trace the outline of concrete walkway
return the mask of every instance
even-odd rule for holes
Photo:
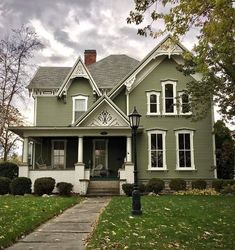
[[[24,238],[19,240],[17,243],[6,249],[11,250],[49,250],[53,249],[72,250],[80,250],[85,249],[85,241],[91,232],[92,232],[94,223],[98,220],[100,213],[110,201],[110,198],[97,197],[95,198],[88,198],[81,203],[67,210],[62,214],[54,218],[37,228],[35,231]]]

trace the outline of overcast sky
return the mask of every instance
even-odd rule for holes
[[[36,53],[32,63],[38,66],[72,66],[79,55],[83,56],[85,49],[96,49],[98,60],[111,54],[126,54],[140,60],[151,50],[155,47],[158,41],[151,38],[145,38],[137,35],[137,29],[135,25],[127,24],[126,19],[130,11],[133,7],[133,0],[0,0],[0,32],[1,36],[7,33],[12,29],[18,28],[23,24],[33,27],[44,45],[44,49]],[[188,35],[184,37],[181,41],[188,49],[192,49],[196,41],[195,31],[192,30]],[[24,114],[30,121],[32,118],[32,101],[26,100],[26,105],[23,109]]]

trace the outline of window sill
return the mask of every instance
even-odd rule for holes
[[[153,117],[160,116],[162,114],[158,113],[147,113],[146,116],[149,117]]]
[[[186,171],[197,172],[197,169],[193,168],[176,168],[175,171],[182,172],[182,171]]]
[[[158,169],[154,168],[151,168],[146,170],[150,172],[156,172],[154,171],[159,172],[159,171],[162,172],[168,172],[169,170],[165,168],[156,168]]]

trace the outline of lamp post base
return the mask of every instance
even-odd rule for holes
[[[132,215],[142,215],[141,206],[140,197],[140,193],[138,189],[134,189],[132,193]]]

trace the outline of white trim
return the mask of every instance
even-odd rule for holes
[[[75,121],[75,101],[78,100],[85,100],[85,110],[84,114],[87,110],[88,102],[88,97],[84,95],[80,95],[82,94],[75,96],[72,97],[73,106],[72,113],[72,123],[76,122]]]
[[[166,159],[166,147],[165,143],[166,131],[158,130],[152,130],[147,132],[148,138],[148,170],[154,171],[158,171],[167,170]],[[162,136],[162,142],[163,150],[162,148],[163,154],[163,167],[152,167],[151,158],[151,136],[152,134],[157,135],[157,134],[161,134]]]
[[[213,157],[213,162],[214,166],[212,167],[215,167],[214,172],[214,178],[218,178],[217,175],[217,170],[216,155],[216,148],[215,139],[214,126],[215,122],[214,115],[214,107],[212,103],[211,105],[211,122],[212,128],[211,126],[212,134],[212,141]]]
[[[178,91],[179,99],[179,114],[182,115],[190,115],[193,113],[191,111],[184,113],[182,111],[182,95],[187,93],[184,93],[186,92],[181,91],[179,93]],[[188,102],[190,106],[190,95],[188,95]]]
[[[149,91],[151,92],[147,92],[147,115],[151,116],[160,115],[160,92],[154,91]],[[156,100],[157,112],[153,113],[154,112],[150,112],[150,96],[152,95],[156,95]]]
[[[126,113],[128,117],[129,114],[129,93],[127,90],[126,95]]]
[[[179,130],[175,131],[176,141],[176,170],[182,171],[189,170],[195,170],[194,155],[194,141],[193,143],[194,135],[194,131],[190,130],[185,130],[185,129],[183,130]],[[179,146],[178,135],[180,134],[189,134],[190,136],[190,146],[191,162],[191,167],[180,167],[179,164]]]
[[[67,156],[66,158],[67,154],[67,140],[65,139],[53,139],[51,142],[51,162],[53,169],[54,167],[54,142],[63,141],[64,143],[64,169],[66,169],[66,160]]]
[[[165,80],[167,81],[161,81],[162,89],[162,114],[165,115],[177,115],[176,98],[176,86],[177,82],[175,81],[169,80]],[[169,113],[168,111],[166,114],[165,107],[165,85],[166,85],[169,84],[173,85],[173,112]]]
[[[34,111],[33,124],[35,127],[37,124],[37,97],[35,97],[34,100]]]

